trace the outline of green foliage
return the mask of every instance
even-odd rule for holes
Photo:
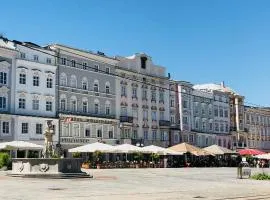
[[[5,153],[0,153],[0,168],[4,167],[4,166],[8,167],[10,164],[10,158],[9,154]]]
[[[264,173],[260,173],[254,174],[252,177],[251,175],[251,179],[258,180],[270,180],[270,175],[267,174],[263,172]]]
[[[160,155],[155,153],[152,153],[150,156],[152,160],[156,162],[160,159]]]
[[[73,152],[75,153],[72,153],[72,157],[75,158],[81,158],[81,153],[77,152]]]
[[[134,160],[139,161],[141,161],[144,157],[144,155],[140,152],[138,152],[134,154]]]
[[[95,151],[93,154],[93,158],[94,162],[98,163],[97,164],[101,162],[102,162],[103,158],[104,153],[103,155],[103,153],[99,151]]]
[[[52,154],[51,158],[60,158],[60,156],[59,155],[54,153],[55,154]]]

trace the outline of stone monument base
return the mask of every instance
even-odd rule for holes
[[[82,159],[72,158],[65,158],[61,159],[55,158],[15,158],[17,159],[12,159],[12,170],[10,174],[7,175],[18,177],[41,178],[92,178],[92,176],[86,173],[81,171],[81,167]]]

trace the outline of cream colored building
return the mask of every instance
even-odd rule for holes
[[[248,148],[260,149],[260,150],[269,152],[270,150],[270,108],[266,108],[254,107],[245,106],[244,109],[244,116],[245,116],[244,120],[245,124],[244,123],[244,128],[247,134]]]

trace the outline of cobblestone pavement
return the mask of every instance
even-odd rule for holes
[[[101,199],[108,200],[136,199],[151,200],[173,200],[177,199],[186,200],[206,199],[213,200],[255,200],[270,199],[270,181],[257,181],[245,179],[236,179],[236,168],[182,168],[178,169],[121,169],[89,170],[89,172],[94,175],[94,179],[41,179],[19,178],[5,176],[4,173],[0,173],[0,200],[44,200],[42,199],[51,200],[67,200],[65,199],[80,200],[86,199],[97,200]]]

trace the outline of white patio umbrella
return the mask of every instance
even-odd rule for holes
[[[142,152],[147,153],[155,153],[161,155],[180,155],[184,154],[181,152],[177,152],[172,150],[157,146],[153,145],[149,145],[151,146],[147,146],[142,148]]]
[[[93,143],[82,146],[74,148],[67,150],[70,152],[83,152],[87,153],[89,152],[94,153],[92,152],[99,151],[105,153],[113,153],[115,152],[115,148],[114,150],[113,146],[107,144],[96,142],[94,143]]]
[[[6,142],[0,143],[0,149],[13,150],[42,150],[43,148],[43,146],[28,142],[22,141],[12,141],[10,142]]]
[[[216,145],[212,145],[204,148],[202,149],[215,155],[233,154],[237,153],[232,151],[232,150]]]
[[[114,150],[118,153],[131,153],[142,152],[142,148],[129,144],[120,144],[122,145],[113,146]]]
[[[265,159],[270,160],[270,153],[265,153],[267,154],[263,154],[255,156],[257,158],[261,159]]]

